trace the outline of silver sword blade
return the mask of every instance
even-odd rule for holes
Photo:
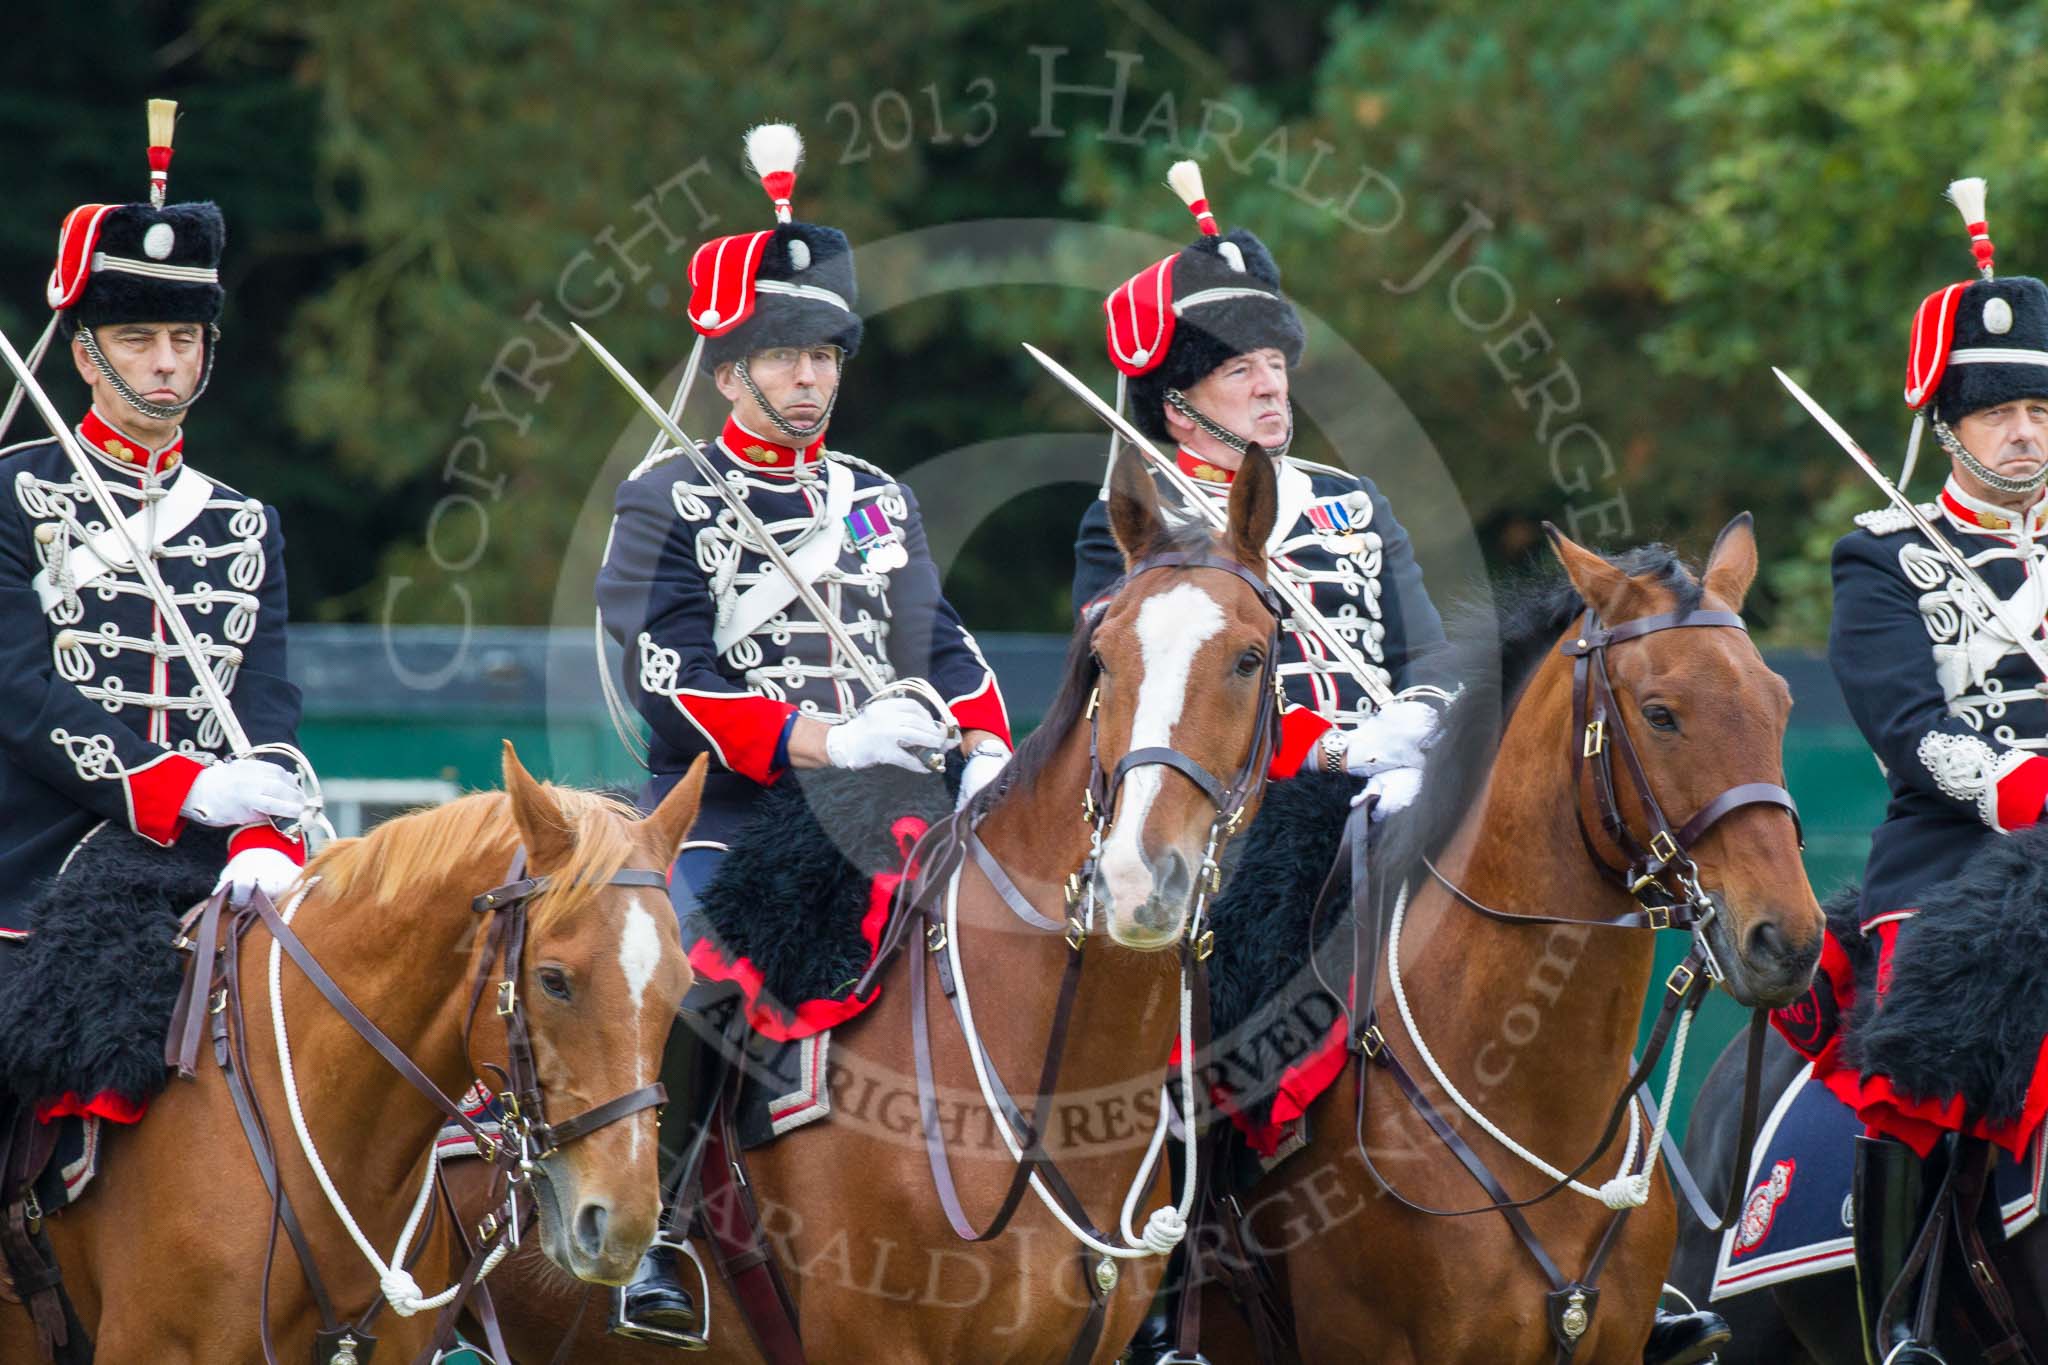
[[[1082,381],[1037,346],[1024,341],[1023,346],[1036,361],[1165,474],[1197,514],[1206,516],[1214,525],[1222,525],[1221,513],[1207,496],[1189,488],[1176,463]],[[1380,708],[1395,700],[1390,689],[1379,681],[1356,650],[1328,622],[1314,606],[1310,597],[1277,569],[1268,575],[1268,583],[1286,602],[1295,619],[1305,625]]]
[[[1906,513],[1911,523],[1945,560],[1953,574],[1972,591],[2039,670],[2048,679],[2048,648],[2033,634],[2039,623],[2028,629],[2013,621],[2008,613],[2009,604],[1986,584],[1962,555],[1905,494],[1882,471],[1854,438],[1795,381],[1775,365],[1771,370],[1785,388],[1875,482],[1894,505]]]

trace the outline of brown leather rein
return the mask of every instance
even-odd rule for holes
[[[229,911],[225,890],[210,899],[175,944],[190,956],[166,1045],[165,1062],[186,1080],[195,1077],[202,1030],[210,1033],[215,1063],[221,1070],[273,1207],[260,1292],[260,1337],[266,1365],[279,1365],[270,1335],[269,1287],[280,1227],[292,1245],[321,1318],[313,1355],[318,1365],[351,1365],[368,1358],[375,1340],[369,1331],[388,1303],[381,1293],[361,1314],[344,1324],[337,1314],[278,1170],[275,1139],[250,1085],[238,945],[260,923],[333,1009],[393,1070],[469,1136],[493,1170],[494,1207],[477,1227],[474,1253],[416,1365],[430,1365],[452,1340],[464,1303],[476,1291],[498,1365],[509,1365],[481,1282],[485,1264],[503,1242],[516,1247],[530,1211],[522,1210],[518,1192],[546,1173],[539,1164],[558,1150],[619,1120],[666,1102],[661,1083],[640,1087],[558,1123],[549,1123],[527,1012],[517,987],[526,940],[529,902],[549,887],[548,876],[525,877],[525,849],[516,850],[506,882],[473,898],[472,911],[493,919],[471,990],[465,1019],[466,1046],[485,992],[495,986],[496,1011],[507,1029],[509,1070],[486,1064],[505,1079],[501,1133],[492,1137],[354,1004],[260,889],[244,907]],[[658,870],[620,869],[603,885],[667,888],[667,876]],[[413,1255],[431,1240],[423,1231]]]

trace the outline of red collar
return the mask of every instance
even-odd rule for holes
[[[95,409],[90,408],[76,430],[86,447],[121,464],[156,473],[164,473],[176,467],[182,458],[182,427],[167,445],[154,451],[102,419]]]
[[[773,441],[754,433],[729,416],[717,441],[729,458],[748,471],[791,475],[801,467],[813,466],[821,460],[824,441],[822,434],[800,452],[794,447]]]
[[[1177,464],[1182,473],[1206,485],[1212,485],[1218,491],[1226,489],[1234,482],[1236,471],[1216,465],[1208,460],[1189,451],[1184,447],[1178,447],[1176,453]]]
[[[1941,506],[1950,517],[1962,526],[1994,533],[2009,533],[2014,531],[2018,517],[2008,510],[1975,498],[1963,490],[1951,478],[1939,494]],[[2029,510],[2032,522],[2032,533],[2038,536],[2048,529],[2048,496],[2037,500]]]

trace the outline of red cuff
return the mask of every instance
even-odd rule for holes
[[[776,780],[782,770],[775,766],[776,750],[788,717],[799,709],[792,703],[774,701],[752,693],[727,694],[684,692],[675,697],[680,710],[711,746],[713,757],[727,768],[766,786]]]
[[[35,1108],[37,1122],[47,1125],[65,1116],[98,1117],[115,1123],[132,1125],[139,1122],[148,1108],[148,1100],[134,1098],[112,1090],[104,1090],[87,1099],[74,1092],[66,1092],[63,1096],[37,1101]]]
[[[1280,741],[1268,769],[1268,777],[1272,780],[1285,780],[1298,775],[1310,749],[1332,726],[1332,722],[1309,707],[1293,704],[1282,711]]]
[[[1006,746],[1014,748],[1007,713],[994,676],[991,672],[976,691],[963,698],[949,699],[948,705],[962,732],[977,730],[986,731],[998,736]]]
[[[2010,832],[2036,824],[2042,815],[2044,800],[2048,800],[2048,758],[2034,756],[2027,759],[1998,782],[1996,790],[1996,816],[2000,829]]]
[[[140,836],[166,848],[178,838],[186,822],[180,811],[203,765],[183,754],[167,753],[123,777],[131,828]]]
[[[290,838],[277,830],[275,826],[266,822],[239,827],[230,837],[228,844],[228,854],[231,859],[242,852],[257,848],[269,848],[285,853],[296,865],[305,866],[306,852],[303,840]]]

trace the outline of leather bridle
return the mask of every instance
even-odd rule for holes
[[[1600,1139],[1582,1161],[1535,1196],[1516,1200],[1454,1127],[1445,1119],[1385,1039],[1377,1023],[1377,976],[1383,933],[1365,854],[1370,821],[1364,809],[1353,811],[1344,847],[1317,906],[1332,900],[1348,858],[1358,1007],[1346,1010],[1361,1070],[1356,1087],[1355,1144],[1361,1161],[1380,1190],[1410,1211],[1441,1218],[1496,1213],[1504,1218],[1553,1286],[1545,1306],[1559,1362],[1570,1360],[1598,1302],[1597,1277],[1627,1218],[1628,1208],[1618,1209],[1581,1279],[1566,1279],[1521,1212],[1554,1197],[1587,1172],[1614,1143],[1633,1103],[1649,1106],[1647,1086],[1681,1013],[1696,1011],[1723,972],[1706,936],[1718,910],[1701,886],[1692,851],[1716,823],[1736,810],[1757,805],[1780,807],[1801,827],[1793,797],[1777,782],[1749,782],[1732,785],[1675,828],[1658,799],[1617,703],[1606,660],[1608,647],[1675,628],[1746,628],[1739,614],[1716,610],[1659,613],[1606,628],[1589,605],[1579,630],[1561,643],[1558,651],[1573,660],[1573,803],[1582,845],[1603,878],[1633,896],[1639,908],[1601,920],[1507,911],[1477,901],[1425,857],[1423,866],[1459,903],[1491,920],[1508,924],[1686,931],[1694,940],[1686,956],[1670,974],[1647,1046],[1609,1111]],[[1366,1140],[1367,1065],[1387,1071],[1403,1095],[1487,1195],[1488,1203],[1449,1210],[1419,1203],[1399,1193],[1377,1167]],[[1751,1021],[1739,1151],[1726,1197],[1718,1210],[1709,1204],[1667,1134],[1663,1151],[1667,1170],[1703,1225],[1716,1232],[1731,1224],[1744,1191],[1757,1126],[1761,1054],[1767,1010],[1757,1009]],[[1620,808],[1616,753],[1650,832],[1640,837]],[[1600,830],[1624,860],[1619,867],[1607,857],[1587,824],[1581,795],[1590,782]]]
[[[1070,937],[1081,940],[1094,928],[1095,880],[1103,839],[1124,780],[1139,767],[1162,766],[1179,773],[1204,793],[1216,811],[1196,878],[1196,900],[1189,917],[1189,935],[1205,960],[1214,941],[1201,927],[1209,899],[1221,886],[1220,848],[1240,831],[1247,806],[1262,788],[1272,754],[1278,746],[1282,700],[1278,679],[1278,633],[1285,612],[1277,592],[1237,560],[1206,550],[1162,552],[1141,559],[1129,568],[1118,591],[1148,572],[1170,569],[1213,569],[1232,574],[1249,586],[1272,618],[1257,692],[1264,715],[1246,760],[1227,784],[1204,766],[1171,746],[1151,746],[1130,750],[1106,771],[1099,756],[1100,686],[1092,689],[1085,714],[1089,722],[1089,785],[1083,799],[1083,816],[1092,829],[1088,857],[1066,884]]]
[[[549,887],[548,876],[525,876],[525,849],[516,850],[506,882],[473,898],[472,910],[493,918],[470,993],[465,1023],[466,1050],[485,991],[492,990],[508,1036],[508,1069],[489,1067],[506,1078],[500,1134],[489,1134],[354,1004],[260,889],[245,906],[229,910],[225,889],[205,903],[177,940],[178,949],[191,953],[166,1045],[166,1064],[188,1080],[196,1075],[201,1030],[210,1031],[214,1053],[273,1207],[261,1283],[260,1333],[265,1365],[278,1365],[270,1333],[269,1289],[280,1228],[291,1243],[319,1312],[315,1358],[337,1361],[375,1342],[369,1331],[388,1303],[381,1293],[361,1314],[345,1323],[339,1318],[278,1170],[275,1141],[249,1081],[239,944],[260,923],[338,1015],[399,1075],[472,1140],[492,1170],[493,1207],[476,1228],[474,1254],[417,1365],[428,1365],[452,1342],[460,1313],[501,1243],[516,1247],[529,1216],[518,1196],[542,1170],[539,1163],[569,1144],[667,1099],[661,1083],[639,1087],[558,1123],[549,1123],[527,1012],[518,988],[532,900]],[[624,868],[601,884],[667,889],[667,876],[658,870]],[[492,1338],[498,1338],[487,1295],[478,1295]],[[510,1365],[494,1339],[498,1365]]]

